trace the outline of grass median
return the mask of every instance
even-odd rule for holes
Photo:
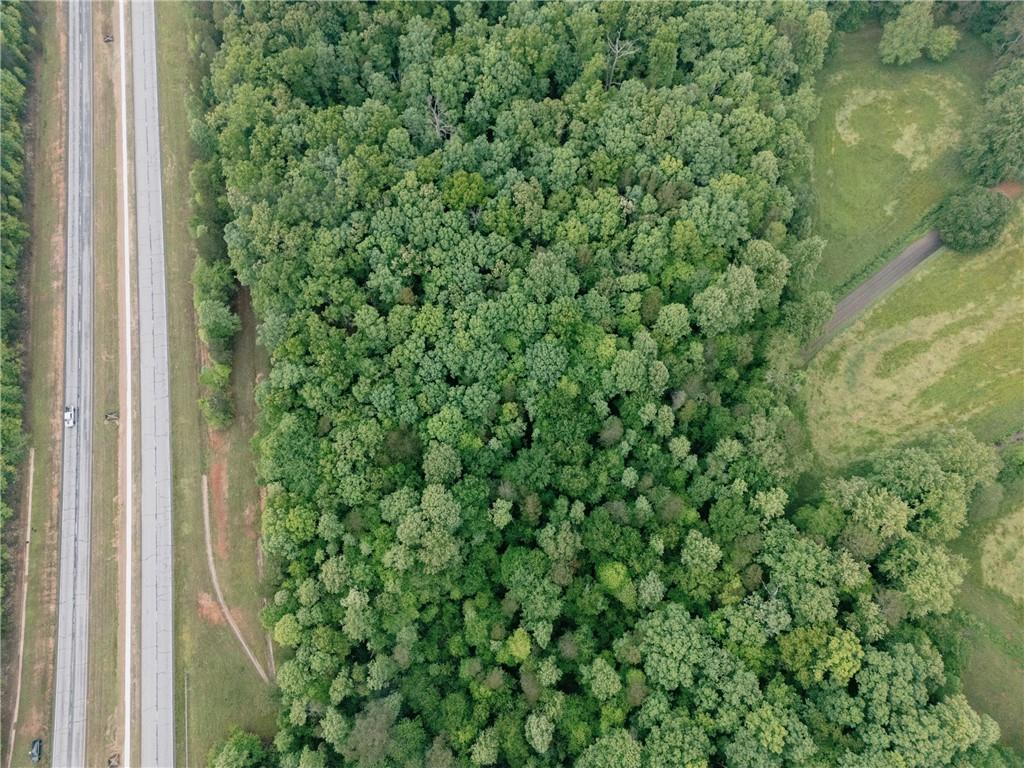
[[[92,533],[90,591],[90,624],[86,754],[90,765],[105,765],[108,758],[119,751],[122,738],[121,698],[122,684],[119,652],[121,647],[119,546],[122,511],[118,491],[118,422],[106,416],[117,412],[119,403],[119,303],[108,298],[118,295],[118,218],[117,214],[118,128],[115,100],[117,49],[109,44],[93,45],[93,216],[94,292],[93,436]],[[93,4],[92,34],[95,42],[116,31],[116,6],[110,1]]]

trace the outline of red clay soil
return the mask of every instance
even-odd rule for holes
[[[208,430],[210,453],[209,482],[210,488],[210,503],[213,519],[213,545],[218,559],[224,561],[229,557],[229,518],[228,501],[229,485],[225,439],[215,430]]]
[[[203,620],[212,625],[222,625],[226,623],[222,611],[214,597],[208,593],[201,591],[198,595],[197,601],[199,613]]]
[[[995,190],[1001,193],[1011,200],[1014,200],[1021,196],[1024,191],[1024,184],[1018,181],[1004,181],[994,187]]]

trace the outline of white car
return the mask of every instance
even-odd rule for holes
[[[77,419],[77,408],[72,406],[65,406],[64,413],[64,421],[65,427],[74,427]]]

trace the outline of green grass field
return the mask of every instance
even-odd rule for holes
[[[980,102],[982,86],[992,60],[983,42],[965,35],[955,53],[944,63],[921,61],[901,67],[883,65],[876,52],[881,29],[873,24],[860,31],[840,36],[837,51],[823,70],[817,85],[822,107],[810,135],[814,157],[812,179],[816,193],[815,231],[828,241],[817,279],[819,287],[842,294],[862,280],[885,253],[896,250],[918,233],[923,217],[964,179],[955,162],[955,145]]]
[[[186,97],[197,73],[185,51],[188,38],[188,5],[178,2],[157,4],[158,71],[160,84],[165,226],[169,298],[168,318],[171,349],[172,446],[174,479],[176,668],[176,731],[179,765],[203,765],[209,748],[238,726],[270,738],[273,734],[277,709],[273,687],[262,683],[215,606],[209,603],[213,590],[206,561],[202,514],[201,475],[209,470],[205,427],[197,405],[199,356],[192,300],[191,272],[195,257],[195,245],[189,231],[189,173],[193,157],[187,122]],[[246,495],[256,488],[251,459],[242,459],[250,437],[227,435],[231,452],[231,494],[239,497],[229,505],[226,536],[230,543],[229,558],[243,557],[253,565],[219,569],[218,574],[226,599],[255,653],[262,658],[267,652],[254,611],[263,598],[263,587],[256,578],[255,545],[244,517],[229,513],[236,504],[246,505]],[[214,542],[218,538],[213,514]]]
[[[997,543],[1001,546],[1013,545],[1019,558],[1022,542],[1019,520],[1024,509],[1024,479],[1017,479],[1004,487],[995,483],[978,493],[971,511],[969,527],[956,544],[957,550],[969,560],[970,568],[957,604],[969,617],[965,624],[970,649],[963,675],[964,690],[974,705],[994,717],[1000,725],[1004,743],[1019,751],[1024,751],[1024,699],[1021,694],[1024,677],[1024,604],[1014,602],[1008,593],[1020,593],[1019,570],[993,570],[986,549]],[[1008,529],[1015,526],[1014,540],[1005,538]]]
[[[942,425],[964,425],[985,441],[993,441],[1024,428],[1024,315],[1021,298],[1024,287],[1024,224],[1019,204],[1013,222],[998,245],[980,254],[965,256],[946,250],[940,251],[819,353],[809,366],[806,403],[810,439],[816,455],[824,467],[839,467],[877,446],[901,441]]]

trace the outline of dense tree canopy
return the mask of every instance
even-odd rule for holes
[[[960,37],[959,31],[952,25],[935,26],[931,2],[927,0],[919,0],[901,4],[898,16],[885,24],[879,47],[879,53],[882,61],[888,64],[907,64],[918,59],[925,53],[932,61],[942,61],[952,53]]]
[[[984,184],[995,184],[1005,180],[1024,180],[1024,58],[1011,58],[1006,65],[995,72],[987,84],[985,105],[964,141],[963,153],[965,162],[969,170]]]
[[[22,411],[21,378],[22,368],[20,334],[23,329],[20,317],[22,306],[19,278],[29,232],[25,204],[26,185],[24,120],[28,86],[31,76],[30,57],[35,36],[30,6],[20,1],[4,2],[0,10],[0,38],[2,42],[0,74],[0,143],[0,170],[2,174],[0,185],[0,394],[0,528],[12,514],[10,495],[24,451],[25,440],[22,430]],[[3,596],[7,573],[6,550],[0,550],[0,601]]]
[[[978,186],[973,186],[953,194],[941,206],[936,217],[936,224],[943,242],[955,250],[966,252],[981,250],[994,244],[999,238],[1008,220],[1013,205],[1007,197],[997,191]]]
[[[999,730],[948,689],[941,655],[924,627],[925,619],[948,610],[963,566],[944,546],[959,530],[973,486],[994,473],[995,456],[966,435],[953,434],[880,460],[870,473],[829,483],[817,502],[792,509],[797,471],[789,400],[800,381],[793,354],[828,312],[827,300],[808,289],[823,243],[807,236],[801,202],[809,161],[805,131],[817,108],[811,84],[829,44],[827,13],[799,4],[252,4],[231,8],[211,75],[206,137],[214,144],[231,214],[223,229],[232,268],[251,292],[273,368],[260,390],[259,470],[269,489],[263,524],[264,548],[282,561],[283,581],[263,618],[290,655],[277,669],[283,704],[275,746],[283,766],[577,766],[581,767],[979,765]]]

